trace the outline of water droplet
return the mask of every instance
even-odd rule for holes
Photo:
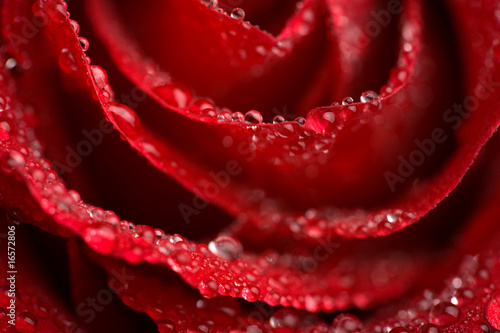
[[[206,5],[207,7],[216,9],[218,6],[218,0],[202,0],[202,3]]]
[[[190,105],[193,96],[190,89],[178,83],[172,83],[174,82],[156,86],[152,91],[168,104],[174,107],[185,109]]]
[[[342,105],[348,105],[354,103],[354,99],[351,97],[347,97],[342,100]]]
[[[191,106],[189,110],[192,113],[196,114],[200,114],[205,110],[210,110],[215,111],[215,106],[213,102],[207,99],[197,99]]]
[[[137,138],[141,133],[141,126],[139,118],[133,110],[127,106],[120,103],[112,102],[109,105],[109,109],[115,122],[123,134],[133,140]]]
[[[218,292],[217,293],[218,287],[216,280],[208,279],[199,283],[198,288],[203,296],[207,298],[213,298],[217,296]]]
[[[211,252],[219,257],[232,261],[238,259],[241,254],[243,250],[241,243],[233,237],[228,235],[219,236],[208,244],[208,247]]]
[[[258,300],[261,294],[260,295],[260,290],[257,286],[253,285],[249,285],[251,286],[244,287],[241,292],[241,297],[250,302],[254,302]]]
[[[365,91],[361,96],[360,100],[364,103],[368,103],[376,100],[379,98],[378,94],[373,91]]]
[[[306,123],[306,119],[303,117],[297,117],[295,120],[295,122],[301,126],[305,125]]]
[[[78,23],[74,20],[70,20],[70,23],[71,27],[75,34],[78,34],[80,30],[80,27]]]
[[[52,2],[48,2],[47,5],[47,12],[49,16],[52,20],[53,21],[57,23],[61,23],[68,18],[67,7],[67,6],[66,2],[62,1],[56,1]]]
[[[427,323],[429,324],[425,324],[421,327],[420,328],[418,332],[421,333],[440,333],[440,330],[438,326],[431,324]]]
[[[36,317],[33,313],[29,312],[22,312],[18,317],[16,325],[16,329],[21,333],[28,333],[35,332],[36,329],[38,324],[38,321]]]
[[[233,121],[239,122],[243,122],[245,117],[242,112],[236,111],[238,112],[234,112],[232,116]]]
[[[279,115],[278,115],[274,117],[272,121],[274,125],[275,124],[281,123],[285,121],[285,118],[283,116]]]
[[[321,119],[328,125],[333,124],[335,121],[335,114],[333,112],[327,111],[322,114]]]
[[[278,127],[275,132],[278,137],[285,138],[290,138],[297,132],[296,130],[297,124],[290,123],[286,123],[281,126]]]
[[[102,67],[94,65],[91,65],[90,68],[96,84],[100,89],[104,89],[108,81],[108,78],[106,73]]]
[[[232,116],[231,111],[227,110],[222,110],[217,116],[217,120],[223,122],[233,121],[232,120]]]
[[[486,313],[488,321],[495,329],[500,330],[500,296],[497,296],[497,297],[493,299],[489,302],[487,306]]]
[[[291,309],[281,308],[276,311],[270,318],[270,323],[271,327],[275,329],[286,328],[293,330],[297,329],[300,321],[299,317],[295,310]]]
[[[440,302],[433,307],[430,312],[430,318],[432,323],[439,326],[448,326],[455,323],[458,319],[460,315],[460,311],[457,307],[452,304],[448,302]]]
[[[100,253],[107,254],[113,250],[115,242],[116,234],[114,229],[110,226],[104,224],[97,227],[93,227],[85,229],[83,236],[84,240],[95,250]]]
[[[175,333],[176,331],[175,325],[171,320],[165,319],[158,322],[158,329],[160,333]]]
[[[231,13],[231,17],[238,20],[243,20],[245,16],[245,13],[243,9],[239,8],[234,8]]]
[[[80,45],[82,49],[84,52],[88,50],[89,46],[89,42],[86,38],[82,37],[79,37],[79,39]]]
[[[14,225],[18,225],[21,224],[23,218],[22,215],[21,211],[20,211],[16,209],[9,209],[7,212],[7,219],[9,222],[10,223]]]
[[[258,111],[254,110],[249,110],[245,115],[245,122],[249,124],[258,124],[262,123],[263,119],[262,115]]]
[[[362,328],[360,327],[362,326],[360,321],[356,316],[348,314],[341,314],[336,317],[335,318],[332,323],[332,328],[334,328],[334,332],[351,332]]]
[[[410,330],[407,329],[403,327],[396,327],[392,329],[388,332],[391,333],[411,333]]]
[[[61,52],[58,59],[59,65],[63,71],[68,73],[76,71],[78,68],[78,64],[76,59],[70,51],[66,48],[63,48]]]

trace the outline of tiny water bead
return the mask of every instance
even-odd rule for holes
[[[263,118],[260,112],[255,110],[249,110],[245,115],[245,122],[249,124],[258,124],[262,123],[263,119]]]
[[[243,247],[239,241],[233,237],[228,235],[220,235],[215,239],[208,244],[208,248],[212,253],[221,258],[228,260],[233,261],[239,258],[243,251]]]
[[[245,13],[243,9],[239,8],[234,8],[231,12],[231,17],[238,20],[243,20],[245,16]]]

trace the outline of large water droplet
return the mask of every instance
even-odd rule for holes
[[[360,100],[364,103],[368,103],[376,100],[379,98],[378,94],[373,91],[367,91],[363,93],[362,94]]]
[[[245,115],[245,122],[249,124],[258,124],[262,123],[263,119],[262,115],[258,111],[254,110],[249,110]]]
[[[228,235],[219,236],[208,244],[209,250],[214,254],[221,258],[227,259],[232,261],[238,259],[241,254],[243,250],[241,243],[233,237]]]
[[[141,126],[139,118],[133,110],[127,106],[121,103],[111,102],[109,105],[109,110],[112,114],[112,116],[120,130],[128,137],[133,140],[137,138],[141,133]]]

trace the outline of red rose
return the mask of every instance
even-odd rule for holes
[[[5,210],[2,231],[0,322],[4,332],[423,332],[494,332],[500,330],[500,233],[497,221],[500,211],[500,141],[495,133],[500,121],[500,7],[495,1],[343,0],[265,1],[129,1],[89,0],[67,4],[60,0],[5,0],[1,3],[0,160],[0,206]]]

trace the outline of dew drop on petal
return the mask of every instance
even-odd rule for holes
[[[238,122],[243,122],[245,117],[242,112],[236,111],[238,112],[234,112],[232,116],[233,121]]]
[[[243,250],[241,243],[233,237],[228,235],[220,235],[215,239],[208,244],[208,248],[212,253],[221,258],[233,261],[239,258]]]
[[[300,319],[296,311],[292,309],[281,308],[276,311],[271,317],[269,321],[272,328],[277,329],[283,328],[287,328],[293,330],[297,329],[300,321]]]
[[[342,105],[348,105],[354,103],[354,99],[351,97],[347,97],[342,100]]]
[[[458,319],[460,315],[460,310],[454,305],[448,302],[440,302],[433,307],[430,312],[430,318],[432,323],[439,326],[448,326],[454,324]]]
[[[168,104],[178,108],[187,108],[190,104],[192,100],[192,94],[190,90],[186,87],[180,84],[174,83],[169,83],[157,86],[152,91]]]
[[[258,111],[254,110],[249,110],[245,115],[245,122],[249,124],[258,124],[262,123],[263,119],[262,115]]]
[[[23,333],[28,333],[35,332],[37,328],[38,322],[37,318],[36,317],[33,313],[29,312],[22,312],[18,317],[16,323],[16,328],[18,332]]]
[[[218,292],[218,287],[217,282],[211,279],[207,279],[199,283],[198,288],[200,292],[204,297],[209,298],[213,298],[217,296]]]
[[[67,6],[66,2],[62,1],[55,1],[47,3],[47,12],[49,16],[52,20],[53,21],[57,23],[62,23],[68,16],[67,10]]]
[[[9,222],[10,223],[14,225],[20,225],[23,219],[22,214],[19,210],[15,209],[9,209],[7,212],[7,219]]]
[[[80,27],[78,23],[74,20],[70,20],[70,24],[72,29],[75,33],[76,34],[78,34],[80,30]]]
[[[493,299],[488,303],[486,311],[488,321],[495,329],[500,330],[500,296],[497,296],[497,297]]]
[[[100,89],[104,89],[108,81],[108,78],[106,73],[102,67],[94,65],[91,65],[90,68],[96,84]]]
[[[441,329],[440,331],[439,327],[433,324],[427,323],[420,327],[420,328],[418,331],[418,333],[440,333]]]
[[[67,48],[63,48],[60,54],[58,59],[59,65],[63,71],[68,73],[76,71],[78,68],[78,64],[76,59],[72,53]]]
[[[245,16],[245,13],[243,9],[239,8],[234,8],[231,13],[231,17],[238,20],[243,20]]]
[[[377,100],[379,97],[377,93],[373,91],[367,91],[362,94],[360,100],[364,103],[368,103]]]
[[[241,292],[241,297],[245,299],[246,301],[250,302],[254,302],[258,300],[261,294],[260,295],[260,290],[257,286],[253,285],[249,285],[251,286],[244,287]]]
[[[111,112],[112,116],[120,130],[124,134],[131,139],[136,139],[141,133],[141,127],[139,118],[136,113],[132,109],[125,105],[120,103],[112,102],[109,105],[109,111]]]
[[[274,117],[272,121],[274,125],[275,124],[281,123],[285,121],[284,117],[280,115],[278,115]]]
[[[89,42],[86,38],[82,37],[79,37],[79,39],[80,45],[82,49],[84,52],[88,50],[89,48]]]
[[[301,126],[305,125],[306,121],[307,120],[303,117],[297,117],[295,120],[295,122]]]
[[[111,226],[106,225],[102,225],[98,227],[93,227],[85,229],[83,236],[84,240],[95,250],[100,253],[108,254],[113,250],[116,236],[115,231]]]
[[[221,122],[227,122],[232,121],[232,116],[231,111],[227,110],[222,110],[217,116],[217,120]]]

